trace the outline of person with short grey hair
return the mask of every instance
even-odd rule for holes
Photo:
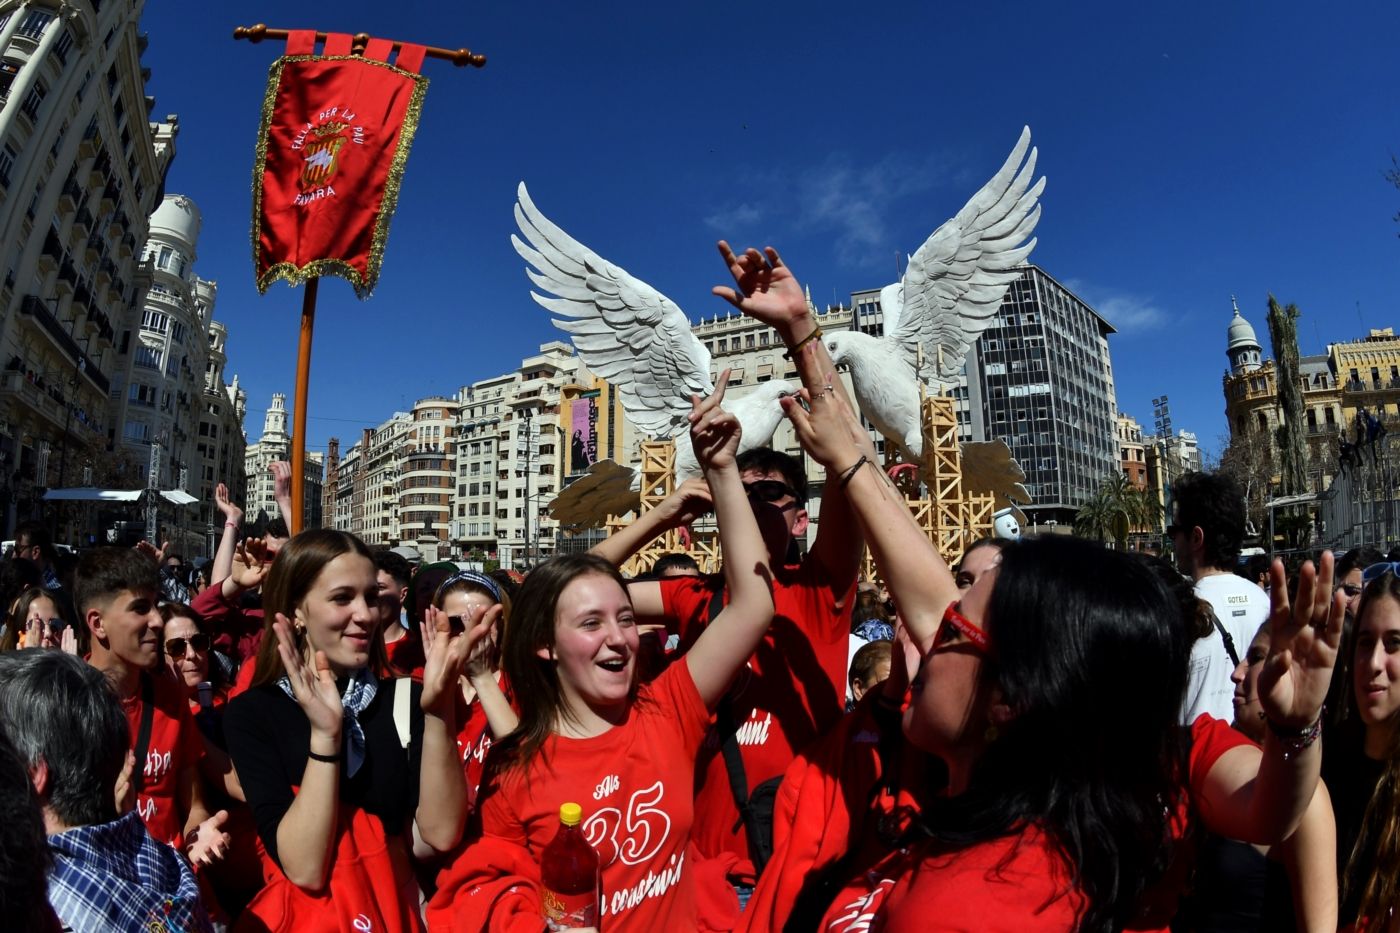
[[[25,651],[0,654],[0,727],[27,766],[42,812],[53,864],[48,873],[48,899],[65,928],[77,931],[144,931],[157,921],[185,931],[211,929],[191,868],[173,848],[153,841],[136,811],[119,814],[118,787],[131,779],[128,758],[130,739],[128,720],[106,675],[76,657],[60,651]]]

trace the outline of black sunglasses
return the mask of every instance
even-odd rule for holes
[[[208,651],[210,646],[210,640],[208,636],[202,633],[198,633],[187,638],[173,638],[165,641],[165,648],[168,655],[172,658],[179,659],[185,656],[187,648],[196,652],[203,653]]]
[[[48,630],[51,635],[59,635],[67,627],[65,622],[60,618],[49,618],[46,623]]]
[[[761,480],[753,482],[744,482],[743,486],[747,496],[765,502],[775,502],[786,497],[797,499],[797,493],[791,487],[784,483],[776,480]]]

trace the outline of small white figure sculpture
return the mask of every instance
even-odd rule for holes
[[[1009,540],[1019,540],[1021,536],[1021,527],[1017,517],[1017,509],[1008,506],[994,513],[993,530],[994,537]]]

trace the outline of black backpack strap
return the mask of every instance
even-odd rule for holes
[[[716,723],[721,743],[721,749],[732,794],[740,815],[740,824],[746,821],[749,796],[746,773],[737,739],[737,726],[730,707],[733,698],[727,693],[721,700],[716,711]],[[722,582],[712,593],[706,625],[712,624],[724,608],[724,588]]]
[[[141,676],[141,698],[142,708],[141,719],[133,753],[135,762],[131,779],[132,790],[138,794],[143,788],[145,763],[152,729],[155,701],[153,676],[144,672]]]
[[[1215,627],[1222,637],[1227,653],[1231,661],[1233,666],[1238,667],[1240,661],[1238,655],[1232,636],[1224,626],[1212,608],[1209,610],[1211,619]]]

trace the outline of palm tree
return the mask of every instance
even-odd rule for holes
[[[1076,531],[1082,536],[1103,543],[1108,536],[1112,519],[1111,505],[1101,489],[1080,507],[1074,521]]]
[[[1086,536],[1102,541],[1111,536],[1118,550],[1126,550],[1128,537],[1136,529],[1155,527],[1160,518],[1161,510],[1157,501],[1144,490],[1136,488],[1124,474],[1116,473],[1106,477],[1093,497],[1080,510],[1076,518],[1076,529]]]

